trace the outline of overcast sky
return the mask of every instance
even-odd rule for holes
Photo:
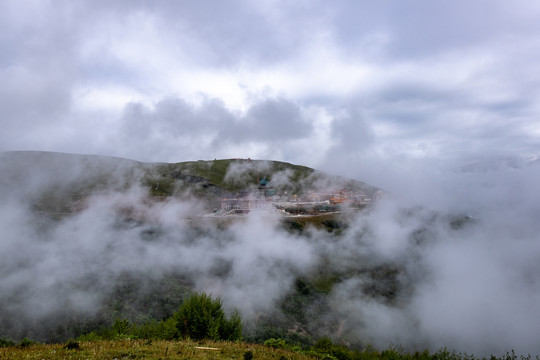
[[[529,157],[540,154],[540,21],[540,4],[534,0],[424,1],[205,1],[42,1],[4,0],[0,2],[0,151],[39,150],[118,156],[144,161],[179,161],[233,157],[282,160],[349,175],[351,169],[370,164],[373,172],[380,163],[396,165],[418,161],[450,167],[488,158]]]

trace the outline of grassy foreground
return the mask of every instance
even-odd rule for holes
[[[292,359],[314,359],[308,356],[284,349],[278,349],[262,345],[243,343],[203,341],[198,342],[188,341],[162,341],[134,340],[124,339],[126,340],[82,342],[70,344],[78,344],[78,348],[64,344],[36,344],[24,347],[14,346],[0,349],[0,359],[46,359],[50,360],[71,359],[191,359],[230,359],[249,360]]]
[[[0,347],[0,359],[58,360],[71,359],[99,359],[117,360],[126,359],[149,359],[234,360],[366,360],[540,360],[539,356],[533,357],[529,355],[516,355],[513,350],[501,356],[477,357],[472,354],[457,353],[443,348],[433,353],[427,351],[410,353],[396,348],[390,348],[381,352],[369,347],[362,351],[352,351],[342,346],[337,345],[313,347],[309,350],[303,350],[299,347],[287,345],[283,340],[272,339],[262,344],[255,344],[243,342],[217,341],[204,340],[200,341],[148,340],[120,339],[116,340],[81,341],[79,342],[71,341],[65,344],[40,344],[29,341],[20,345]]]

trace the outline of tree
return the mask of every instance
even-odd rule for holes
[[[180,307],[175,316],[178,333],[185,338],[190,338],[194,340],[208,339],[215,340],[228,340],[232,341],[241,339],[242,325],[240,315],[236,312],[231,316],[230,320],[227,319],[222,308],[222,303],[219,298],[215,299],[203,293],[193,293]]]

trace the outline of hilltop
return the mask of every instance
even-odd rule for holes
[[[334,206],[345,200],[361,197],[358,201],[369,202],[377,188],[359,181],[331,175],[308,167],[278,161],[243,159],[219,159],[208,161],[201,160],[175,163],[148,163],[113,157],[45,152],[26,152],[8,152],[0,154],[0,196],[23,194],[38,212],[61,215],[76,212],[83,207],[84,199],[92,194],[110,191],[122,192],[137,185],[146,191],[149,199],[160,201],[168,199],[197,199],[202,205],[204,211],[217,213],[226,207],[244,211],[261,203],[269,204],[279,202],[282,209],[287,209],[287,203],[293,201],[296,209],[307,211],[301,204],[311,203],[330,204],[330,198],[334,196]],[[312,205],[309,211],[315,211]],[[329,207],[335,211],[336,206]]]

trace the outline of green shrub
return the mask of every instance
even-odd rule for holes
[[[264,345],[270,347],[280,349],[285,349],[287,346],[286,341],[283,339],[270,338],[264,342]]]
[[[33,341],[25,337],[26,338],[23,338],[19,344],[19,347],[25,348],[35,344],[37,343]]]
[[[222,336],[222,340],[236,341],[242,339],[242,322],[241,317],[238,311],[234,311],[229,320],[225,320],[222,325],[223,329],[221,332]]]
[[[348,360],[352,359],[353,355],[351,351],[346,347],[342,345],[337,345],[333,343],[331,339],[327,337],[324,337],[317,340],[315,344],[313,345],[312,350],[322,355],[329,355],[333,358],[340,360]]]
[[[98,334],[97,331],[91,331],[91,332],[81,335],[76,338],[76,341],[85,342],[89,342],[103,340],[103,337]]]
[[[15,343],[9,340],[2,338],[0,338],[0,348],[14,346],[15,344]]]
[[[390,347],[387,349],[382,351],[380,357],[380,359],[385,360],[398,360],[402,358],[403,357],[401,353],[396,349],[392,348],[394,347]]]
[[[110,340],[115,340],[127,338],[132,338],[135,326],[131,324],[128,320],[124,319],[116,319],[114,323],[110,326],[104,326],[96,330],[86,334],[80,336],[75,340],[82,341]]]
[[[114,334],[115,335],[119,336],[131,334],[132,326],[130,323],[127,319],[116,319],[112,327]]]
[[[461,354],[458,354],[454,351],[450,351],[445,347],[440,349],[435,353],[433,354],[432,359],[435,360],[458,360],[462,358]]]
[[[171,317],[163,321],[153,321],[147,322],[141,325],[134,325],[132,329],[132,334],[135,338],[142,339],[149,339],[172,340],[178,338],[178,333],[176,325],[177,323],[175,318]]]
[[[178,338],[177,321],[172,317],[158,323],[157,330],[157,334],[156,338],[164,340],[172,340],[176,338]]]
[[[179,310],[174,316],[179,336],[196,340],[208,339],[215,340],[228,340],[233,341],[241,339],[242,325],[240,315],[236,312],[228,321],[222,308],[222,304],[219,298],[215,299],[203,293],[201,294],[195,293],[181,305]]]
[[[421,352],[417,351],[412,355],[413,359],[418,360],[431,360],[431,356],[428,350],[427,349]]]
[[[327,337],[322,337],[324,338],[319,338],[313,346],[313,350],[314,350],[321,353],[330,353],[332,349],[333,345],[332,341],[331,339]]]

